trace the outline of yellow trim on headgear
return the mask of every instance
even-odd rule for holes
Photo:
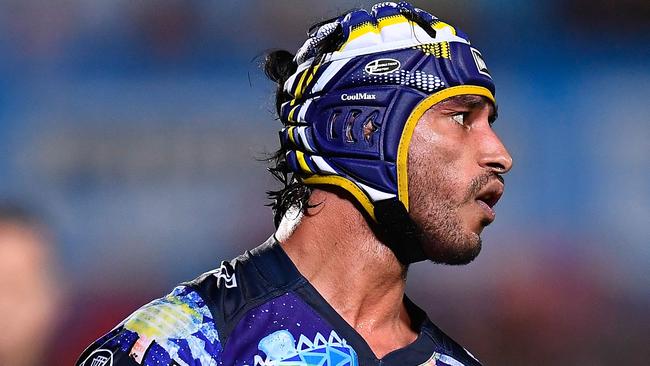
[[[303,88],[301,92],[300,91],[301,96],[310,84],[311,84],[314,77],[318,71],[321,64],[317,64],[311,68],[310,67],[309,76],[306,82],[303,86]]]
[[[457,35],[456,29],[452,26],[442,21],[438,20],[437,20],[433,22],[432,27],[433,29],[437,30],[441,30],[447,27],[450,28],[451,31],[453,35]]]
[[[304,93],[308,86],[312,81],[320,66],[320,64],[315,65],[315,66],[307,68],[302,74],[295,88],[293,95],[295,96],[293,101],[301,99]]]
[[[350,43],[356,39],[366,34],[371,33],[380,34],[383,28],[387,26],[398,24],[411,22],[402,15],[398,14],[396,15],[379,19],[376,25],[371,22],[366,22],[359,25],[353,28],[350,33],[346,42],[338,50],[344,50],[347,46]]]
[[[427,110],[443,100],[454,96],[470,94],[484,96],[488,98],[494,103],[496,102],[492,93],[485,87],[470,85],[462,85],[447,88],[431,95],[420,102],[414,109],[409,116],[403,130],[398,147],[397,163],[398,198],[404,205],[407,211],[409,210],[407,160],[409,148],[412,136],[417,123]]]
[[[365,22],[352,28],[347,40],[344,45],[340,49],[344,49],[346,45],[355,39],[360,37],[368,33],[375,33],[379,34],[379,30],[376,25],[371,22]]]
[[[298,150],[296,150],[296,155],[299,165],[303,171],[310,174],[314,173],[309,167],[305,160],[305,158],[304,153]]]
[[[300,99],[301,96],[302,86],[309,71],[309,69],[308,69],[304,71],[301,76],[298,83],[297,83],[293,94],[295,95],[295,100]]]
[[[410,22],[410,21],[400,14],[396,15],[378,19],[378,27],[377,28],[380,30],[385,27],[397,24],[405,23]]]
[[[296,143],[293,135],[293,131],[295,128],[295,126],[292,126],[288,128],[287,133],[290,141],[295,145]]]
[[[298,109],[299,105],[295,105],[291,110],[288,117],[288,121],[291,122],[296,122],[294,118],[295,111]]]
[[[306,184],[310,185],[321,184],[338,186],[351,193],[357,200],[371,217],[375,222],[374,206],[364,191],[362,191],[360,187],[350,180],[341,176],[331,175],[313,175],[302,179],[302,181]]]

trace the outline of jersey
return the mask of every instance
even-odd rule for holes
[[[426,314],[405,296],[404,302],[413,324],[420,334],[415,341],[378,359],[364,340],[327,302],[297,269],[277,241],[272,237],[263,244],[229,262],[223,261],[218,269],[205,273],[194,280],[180,285],[169,294],[142,307],[85,350],[77,362],[76,366],[272,366],[368,366],[372,365],[395,366],[475,366],[480,364],[471,354],[445,334],[430,321]]]

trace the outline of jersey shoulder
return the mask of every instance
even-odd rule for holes
[[[270,238],[267,242],[229,261],[223,261],[218,269],[205,273],[194,280],[185,284],[194,289],[204,299],[212,314],[224,346],[242,317],[249,311],[287,293],[290,289],[304,282],[296,270],[287,265],[285,255]]]
[[[217,365],[222,347],[213,316],[200,295],[190,286],[183,285],[175,288],[170,294],[149,303],[137,310],[111,331],[96,341],[85,350],[77,362],[77,366],[129,366],[138,365],[151,366],[194,365],[198,366]]]
[[[146,305],[136,311],[111,331],[87,348],[78,361],[77,366],[109,366],[111,359],[114,366],[139,365],[149,366],[184,365],[206,366],[219,364],[228,339],[241,318],[247,311],[285,293],[287,289],[300,280],[299,276],[286,268],[276,256],[283,256],[278,250],[273,250],[274,241],[269,239],[266,243],[230,261],[222,261],[219,267],[177,287],[169,294]]]

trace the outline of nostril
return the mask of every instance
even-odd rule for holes
[[[488,167],[495,172],[499,174],[502,174],[506,172],[507,170],[504,164],[497,162],[486,163],[487,167]]]
[[[481,166],[487,169],[492,171],[497,174],[504,174],[511,170],[512,166],[512,159],[508,153],[502,153],[486,154],[481,160]]]

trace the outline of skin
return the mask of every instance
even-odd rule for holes
[[[44,354],[54,327],[61,298],[61,283],[57,280],[51,264],[51,256],[48,239],[35,228],[12,222],[0,222],[0,323],[2,327],[0,334],[0,365],[26,366],[42,364]]]
[[[481,96],[459,96],[440,102],[424,114],[416,126],[409,148],[408,163],[409,177],[410,215],[421,230],[421,242],[426,253],[432,261],[453,264],[469,263],[480,251],[480,232],[495,218],[486,205],[475,199],[487,192],[499,196],[503,189],[501,175],[510,170],[513,160],[490,126],[495,114],[493,105]],[[403,302],[407,268],[399,262],[392,252],[373,232],[363,215],[346,195],[332,191],[315,188],[310,198],[310,203],[319,205],[302,215],[289,212],[279,226],[276,237],[298,269],[341,316],[351,326],[361,335],[378,358],[411,343],[417,338],[418,330],[413,327]]]

